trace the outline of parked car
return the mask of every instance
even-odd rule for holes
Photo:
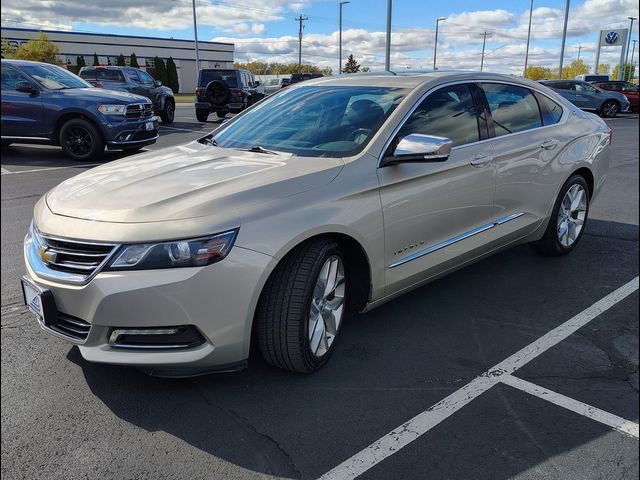
[[[333,352],[347,312],[368,311],[412,289],[505,248],[530,241],[542,255],[566,255],[578,245],[587,222],[590,204],[602,189],[609,165],[611,131],[599,117],[582,111],[541,84],[504,75],[438,72],[424,75],[399,76],[373,74],[308,81],[269,96],[259,106],[229,120],[200,140],[100,166],[63,182],[38,201],[24,247],[28,275],[22,281],[26,302],[44,330],[78,345],[81,355],[88,361],[139,366],[151,374],[171,376],[244,368],[254,341],[268,362],[285,369],[308,373],[321,367]]]
[[[593,85],[601,90],[617,92],[623,94],[627,99],[629,101],[631,110],[638,111],[640,107],[639,87],[629,82],[623,81],[606,81],[602,82],[597,82]]]
[[[608,74],[583,74],[575,77],[575,81],[576,80],[584,81],[590,83],[605,81],[608,81],[610,78]]]
[[[95,86],[111,90],[125,91],[146,97],[152,101],[154,113],[160,116],[163,123],[173,123],[175,114],[175,103],[174,92],[168,86],[163,86],[161,82],[155,79],[148,73],[137,68],[117,66],[89,66],[80,68],[79,76],[88,82]]]
[[[620,93],[614,92],[606,92],[585,81],[571,80],[550,80],[539,82],[554,90],[575,105],[584,110],[596,112],[604,117],[610,118],[614,117],[620,112],[628,111],[630,107],[629,102],[625,96]]]
[[[239,113],[265,96],[255,91],[259,84],[249,70],[227,69],[201,69],[198,75],[198,82],[195,94],[195,100],[196,118],[201,122],[206,122],[210,113],[215,113],[218,117],[223,118],[229,113]]]
[[[290,78],[289,81],[286,86],[296,83],[298,83],[307,80],[323,77],[324,75],[320,73],[293,73]]]
[[[289,78],[287,77],[281,77],[279,78],[273,78],[266,81],[264,85],[265,89],[265,95],[269,95],[277,92],[282,88],[284,83],[288,84]]]
[[[31,141],[45,141],[61,146],[66,155],[75,160],[82,161],[97,160],[103,153],[106,144],[107,149],[135,150],[154,143],[158,137],[158,123],[153,117],[152,103],[144,96],[95,88],[90,84],[63,68],[45,63],[2,59],[1,68],[2,102],[2,146],[16,142],[22,143],[27,139]]]

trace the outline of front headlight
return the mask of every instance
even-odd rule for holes
[[[102,113],[106,115],[124,115],[126,110],[126,105],[112,104],[100,104],[97,109]]]
[[[208,237],[195,239],[156,243],[124,245],[109,264],[105,270],[128,270],[163,269],[169,268],[205,266],[222,260],[230,251],[237,235],[237,229]]]

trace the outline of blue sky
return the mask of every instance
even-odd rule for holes
[[[482,2],[466,0],[431,1],[419,0],[395,0],[393,7],[392,69],[430,68],[432,64],[435,18],[446,17],[440,25],[438,48],[438,65],[442,68],[479,68],[483,31],[489,32],[484,66],[490,70],[508,73],[520,73],[523,63],[530,0],[486,0]],[[283,0],[258,1],[252,0],[197,0],[199,24],[198,35],[201,40],[215,39],[236,43],[236,59],[286,62],[297,61],[297,15],[303,13],[310,18],[304,24],[303,61],[337,69],[338,0],[314,0],[293,1]],[[2,0],[2,24],[8,26],[62,28],[84,31],[193,39],[191,0],[117,0],[80,3],[75,0]],[[629,26],[628,16],[638,17],[638,0],[571,0],[569,34],[565,56],[568,61],[577,58],[579,45],[581,57],[588,63],[593,61],[598,30]],[[383,66],[387,0],[352,0],[344,7],[343,30],[343,57],[352,52],[358,61],[375,69]],[[533,33],[530,55],[530,64],[552,67],[558,63],[565,0],[534,0]],[[619,51],[603,50],[602,62],[616,63]]]

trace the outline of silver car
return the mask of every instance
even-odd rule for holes
[[[299,372],[313,372],[329,360],[348,312],[365,312],[441,276],[510,246],[530,242],[542,255],[565,255],[576,247],[584,231],[590,204],[602,188],[608,172],[611,131],[599,117],[582,111],[539,83],[493,74],[438,72],[418,75],[369,74],[316,79],[285,89],[248,109],[198,141],[111,162],[67,180],[38,200],[24,246],[27,274],[22,281],[25,301],[44,330],[78,345],[82,356],[89,361],[137,366],[155,375],[182,376],[244,368],[253,341],[272,365]]]
[[[625,112],[630,110],[630,103],[626,96],[621,93],[603,90],[585,81],[575,80],[554,80],[552,81],[542,81],[541,83],[554,90],[563,97],[581,109],[598,113],[604,117],[610,118],[614,117],[620,112]]]

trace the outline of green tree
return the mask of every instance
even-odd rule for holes
[[[179,82],[176,64],[171,56],[167,61],[167,85],[174,93],[178,93],[179,89]]]
[[[365,73],[370,71],[370,67],[366,66],[365,66],[361,68],[361,72],[365,72]]]
[[[305,64],[300,66],[296,63],[283,64],[281,63],[273,63],[253,62],[243,63],[239,62],[234,64],[234,68],[248,70],[254,74],[268,75],[288,74],[302,72],[321,73],[325,75],[331,75],[332,71],[329,67],[322,68],[315,65]]]
[[[164,61],[158,57],[155,57],[154,60],[155,74],[155,78],[160,81],[164,85],[168,84],[168,77],[166,67]]]
[[[76,61],[76,65],[78,72],[80,69],[81,68],[86,66],[86,64],[84,58],[84,56],[77,56]]]
[[[355,73],[360,71],[360,64],[354,59],[353,54],[350,54],[344,66],[343,71],[345,73]]]
[[[126,66],[125,58],[124,58],[123,54],[120,54],[117,58],[116,65],[119,66]]]
[[[525,78],[532,80],[541,80],[551,78],[553,74],[552,70],[548,68],[540,66],[528,66],[525,73]]]
[[[629,63],[625,63],[623,67],[623,75],[621,79],[626,80],[634,78],[635,72],[635,66]],[[617,80],[620,67],[619,65],[616,65],[613,70],[611,77],[613,80]]]
[[[41,62],[59,65],[62,63],[58,56],[60,51],[57,45],[50,41],[46,34],[40,32],[38,36],[29,40],[27,43],[21,45],[15,52],[14,58]]]
[[[576,59],[567,66],[562,68],[562,73],[561,78],[566,79],[573,79],[580,75],[586,74],[590,72],[590,67],[586,65],[582,59]]]
[[[600,74],[609,74],[610,70],[610,65],[608,64],[600,64],[598,67],[597,73]]]
[[[98,53],[94,53],[93,60],[93,66],[99,66],[100,64],[97,54]]]
[[[130,66],[135,68],[139,68],[139,66],[136,55],[135,53],[132,53],[130,57]]]
[[[17,49],[9,43],[7,39],[3,38],[1,40],[1,58],[14,58]]]

